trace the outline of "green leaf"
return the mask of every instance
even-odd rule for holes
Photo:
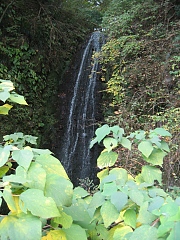
[[[160,213],[164,216],[168,217],[168,218],[173,216],[176,215],[176,214],[179,210],[179,208],[177,204],[175,203],[177,202],[171,201],[163,205],[160,209]]]
[[[114,222],[118,219],[119,215],[118,211],[117,210],[113,204],[109,201],[105,201],[102,206],[100,210],[104,223],[104,224],[106,228],[108,227]]]
[[[0,148],[0,167],[1,167],[8,161],[10,154],[9,146],[5,146],[4,148]]]
[[[88,208],[92,208],[96,209],[97,208],[103,204],[105,200],[105,198],[102,194],[102,193],[98,191],[99,192],[96,192],[93,196]]]
[[[0,114],[7,115],[8,115],[9,111],[12,107],[12,106],[8,104],[3,104],[5,105],[0,106]]]
[[[161,170],[153,166],[149,166],[147,165],[142,167],[142,172],[141,174],[145,182],[152,184],[154,184],[154,182],[156,179],[159,183],[160,185],[162,182],[162,174]]]
[[[102,126],[95,131],[96,136],[98,143],[102,142],[100,141],[103,140],[105,136],[107,136],[110,132],[110,127],[106,124]]]
[[[2,178],[9,170],[9,166],[4,166],[0,167],[0,178]]]
[[[103,143],[105,147],[108,151],[109,152],[114,148],[117,146],[117,140],[113,138],[107,137],[109,138],[105,138],[103,141]]]
[[[42,190],[36,189],[28,189],[20,195],[20,206],[21,210],[25,213],[27,213],[27,210],[31,212],[33,215],[38,216],[42,218],[48,218],[61,216],[54,201],[51,197],[45,197]]]
[[[88,212],[87,209],[88,206],[83,199],[79,199],[73,203],[70,207],[63,207],[64,212],[68,215],[69,215],[73,218],[73,222],[74,221],[84,228],[88,228],[92,219],[89,214],[89,210]]]
[[[53,174],[47,174],[46,180],[45,191],[44,189],[45,195],[45,196],[53,198],[57,206],[70,206],[72,202],[73,192],[73,186],[71,182],[63,177]]]
[[[29,214],[24,214],[22,213],[18,215],[9,215],[3,218],[3,219],[0,224],[0,235],[2,240],[11,239],[9,240],[14,240],[19,239],[17,240],[22,240],[26,239],[27,240],[40,240],[41,238],[41,234],[42,224],[39,218],[35,217],[28,213]]]
[[[103,189],[102,195],[105,196],[110,196],[114,193],[117,192],[117,186],[114,180],[113,182],[107,183],[104,184]]]
[[[32,148],[32,150],[33,152],[38,154],[39,155],[45,154],[49,155],[53,153],[48,149],[40,149]],[[34,143],[35,145],[35,140],[33,141],[32,139],[31,143],[33,144]]]
[[[137,221],[136,212],[132,209],[127,209],[124,214],[123,216],[125,224],[130,226],[135,229],[136,227],[136,219]]]
[[[9,91],[12,91],[14,89],[13,82],[9,80],[6,80],[0,79],[0,83],[1,81],[0,85],[0,89],[5,89]]]
[[[138,191],[138,189],[131,189],[133,190],[129,190],[129,196],[133,202],[134,202],[138,205],[141,206],[142,205],[144,200],[144,196],[141,191]]]
[[[12,101],[16,103],[24,105],[28,105],[23,96],[20,95],[16,93],[11,93],[9,97],[11,100]]]
[[[120,142],[122,146],[130,150],[131,150],[131,144],[130,140],[125,137],[122,137],[122,138]]]
[[[127,240],[130,238],[126,238],[126,236],[128,233],[132,233],[133,232],[132,228],[128,226],[124,226],[124,227],[117,228],[114,233],[113,238],[113,240]]]
[[[153,147],[151,142],[149,141],[142,141],[138,146],[139,151],[146,157],[148,158],[152,152],[154,148]]]
[[[161,144],[161,149],[164,150],[169,153],[170,151],[170,150],[168,145],[169,144],[164,141],[162,141]]]
[[[154,135],[153,136],[150,140],[151,142],[155,144],[158,148],[161,148],[161,139],[158,137],[160,136]]]
[[[117,179],[124,180],[125,183],[128,179],[128,175],[126,170],[122,168],[112,168],[114,169],[110,170],[109,174],[111,175],[111,174],[116,176]]]
[[[83,198],[89,195],[89,194],[86,190],[81,187],[78,187],[74,188],[73,196],[75,199],[82,198]]]
[[[102,171],[98,172],[97,176],[100,180],[100,181],[104,180],[102,179],[107,176],[109,172],[109,170],[107,169],[103,169]]]
[[[45,169],[47,174],[56,174],[63,177],[67,179],[69,179],[64,168],[58,159],[48,154],[43,154],[39,156],[38,156],[36,160],[37,163],[41,164],[44,169]]]
[[[46,182],[46,172],[42,167],[40,164],[33,162],[32,162],[28,170],[27,174],[27,178],[29,181],[26,185],[26,187],[31,188],[37,189],[44,190]]]
[[[24,184],[29,181],[27,180],[28,179],[23,176],[21,176],[12,174],[10,175],[4,176],[3,179],[4,182],[10,182],[13,183],[11,182],[15,183]]]
[[[164,157],[167,155],[165,152],[159,149],[154,149],[151,154],[148,158],[144,156],[143,157],[145,161],[151,163],[153,165],[157,165],[162,166]]]
[[[105,239],[103,240],[108,239],[109,231],[103,226],[105,225],[99,224],[98,224],[95,229],[94,229],[88,231],[89,237],[89,239],[96,240]]]
[[[21,166],[25,168],[27,171],[30,165],[32,160],[33,160],[33,156],[34,156],[32,151],[30,150],[32,149],[24,149],[20,150],[14,150],[12,154],[12,158]]]
[[[167,240],[176,240],[177,239],[178,240],[180,235],[180,221],[176,222],[175,222],[173,227],[171,231],[169,236],[168,236]]]
[[[97,160],[97,164],[100,169],[107,167],[110,167],[114,165],[118,157],[118,154],[115,152],[109,152],[105,151],[107,152],[102,152],[98,158]]]
[[[54,222],[59,224],[63,226],[62,227],[66,229],[71,227],[73,221],[72,217],[68,215],[64,212],[61,212],[61,216],[60,217],[56,217],[54,218]]]
[[[94,144],[98,142],[98,138],[96,136],[95,138],[91,140],[90,144],[90,148],[91,148],[95,145]]]
[[[141,227],[135,229],[135,230],[129,239],[130,240],[140,240],[138,239],[145,240],[157,240],[157,229],[154,227],[152,227],[148,225],[144,225],[140,226]]]
[[[63,230],[66,234],[67,240],[76,240],[74,239],[83,240],[87,240],[87,236],[85,230],[78,225],[74,224],[72,224],[72,226],[68,229],[63,229]]]
[[[115,206],[119,213],[121,210],[122,210],[127,203],[128,202],[128,198],[127,194],[126,194],[122,192],[118,191],[118,192],[112,194],[111,197],[111,203]]]
[[[151,201],[149,205],[148,210],[151,212],[156,209],[159,209],[164,203],[164,198],[163,198],[159,196],[155,197],[151,200]]]
[[[4,89],[0,91],[0,100],[4,102],[6,102],[6,100],[10,97],[10,93],[9,93],[8,89]]]
[[[10,211],[15,212],[16,212],[16,207],[12,194],[12,190],[11,192],[10,186],[6,186],[3,192],[3,197],[5,201],[6,202],[8,207],[10,210]]]
[[[42,237],[41,240],[67,240],[66,235],[64,231],[60,229],[56,230],[50,230],[47,234],[47,235]]]
[[[169,137],[172,137],[172,135],[166,130],[162,128],[157,128],[151,131],[153,132],[161,136],[167,137],[165,136]]]
[[[144,224],[151,224],[157,217],[153,214],[148,211],[148,202],[145,202],[141,204],[138,217],[137,220],[137,222]]]
[[[124,129],[119,127],[120,126],[114,125],[116,126],[110,127],[110,131],[111,131],[116,134],[120,134],[118,133],[124,134]]]

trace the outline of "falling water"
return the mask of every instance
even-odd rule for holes
[[[95,121],[97,104],[96,99],[97,92],[96,87],[97,72],[99,67],[98,59],[94,58],[92,62],[92,55],[96,52],[100,51],[101,46],[103,42],[101,32],[95,31],[91,36],[84,50],[82,58],[78,72],[75,82],[72,99],[71,99],[69,107],[69,112],[67,116],[67,125],[65,133],[63,140],[63,145],[61,150],[60,159],[69,175],[71,179],[72,178],[80,179],[81,178],[89,177],[90,172],[92,167],[92,156],[93,154],[89,147],[91,139],[93,138],[95,129]]]

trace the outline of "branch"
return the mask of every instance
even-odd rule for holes
[[[6,7],[0,19],[0,23],[1,23],[4,16],[6,12],[10,6],[11,5],[13,4],[14,0],[12,0]]]

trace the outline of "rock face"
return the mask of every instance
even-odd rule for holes
[[[87,177],[93,179],[96,174],[95,165],[96,167],[96,162],[99,152],[97,148],[89,149],[90,142],[94,135],[97,124],[97,122],[101,120],[100,106],[101,95],[100,91],[101,85],[99,79],[99,66],[97,57],[92,58],[94,53],[100,51],[103,41],[102,33],[96,30],[90,37],[88,41],[77,58],[74,64],[65,77],[64,85],[61,88],[61,93],[59,94],[60,100],[60,133],[59,146],[56,154],[66,170],[73,183],[76,185],[78,184],[78,179],[83,179]]]

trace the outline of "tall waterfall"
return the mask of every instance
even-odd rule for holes
[[[92,159],[94,154],[93,151],[89,149],[90,142],[94,135],[95,127],[95,123],[97,104],[97,93],[96,86],[97,73],[99,66],[98,59],[94,58],[92,60],[92,55],[96,52],[100,51],[103,40],[101,32],[95,31],[91,36],[86,46],[82,55],[81,61],[75,80],[74,88],[72,93],[72,97],[69,103],[67,115],[67,125],[64,134],[63,142],[61,152],[59,157],[69,176],[72,180],[77,179],[75,180],[84,178],[89,177],[90,173],[92,170]]]

